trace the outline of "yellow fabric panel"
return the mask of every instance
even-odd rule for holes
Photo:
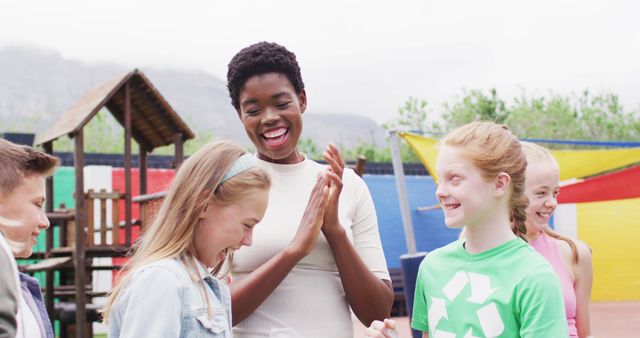
[[[640,251],[638,247],[640,240],[640,198],[600,202],[581,203],[577,204],[578,230],[578,237],[592,247],[593,253],[594,282],[592,293],[592,300],[599,301],[640,300]]]
[[[640,147],[635,148],[606,149],[588,150],[553,150],[551,152],[558,162],[560,169],[560,176],[561,181],[572,178],[579,178],[593,175],[614,169],[623,167],[640,161]]]
[[[423,164],[430,175],[436,182],[438,178],[435,169],[438,152],[437,145],[439,141],[437,139],[414,134],[402,132],[398,134],[409,144]]]
[[[640,147],[634,148],[609,149],[587,150],[559,150],[551,151],[560,166],[561,180],[591,176],[600,173],[632,164],[640,161]],[[438,152],[437,146],[438,140],[434,138],[408,133],[398,133],[411,147],[415,152],[431,176],[436,180],[435,166]]]

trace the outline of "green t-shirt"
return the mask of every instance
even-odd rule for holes
[[[559,338],[568,336],[561,285],[553,269],[546,260],[521,239],[514,239],[492,249],[476,254],[470,254],[463,248],[464,240],[459,240],[428,254],[420,265],[416,285],[413,310],[412,328],[429,333],[431,338],[512,337]]]

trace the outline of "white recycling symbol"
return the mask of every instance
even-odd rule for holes
[[[491,288],[489,276],[470,272],[458,271],[444,287],[442,290],[449,302],[454,301],[465,287],[470,283],[471,291],[471,296],[466,299],[468,302],[482,305],[498,288]],[[476,312],[480,325],[485,337],[496,337],[503,333],[504,329],[504,324],[501,318],[495,303],[492,302],[480,308]],[[442,318],[449,320],[446,308],[446,300],[441,298],[431,297],[432,302],[428,310],[428,319],[430,331],[433,333],[433,338],[456,338],[456,334],[444,331],[437,330],[437,325]],[[462,338],[480,338],[473,335],[471,327]]]

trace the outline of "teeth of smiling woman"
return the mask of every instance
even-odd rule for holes
[[[286,133],[287,129],[285,128],[281,128],[276,130],[264,133],[264,136],[267,138],[276,138]]]

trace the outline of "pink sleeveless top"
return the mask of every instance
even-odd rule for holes
[[[554,239],[550,237],[543,232],[541,232],[540,237],[535,241],[531,243],[534,249],[547,259],[553,267],[557,274],[561,283],[563,291],[566,314],[569,332],[569,336],[572,338],[578,338],[577,330],[575,321],[576,309],[576,298],[572,276],[561,259]]]

